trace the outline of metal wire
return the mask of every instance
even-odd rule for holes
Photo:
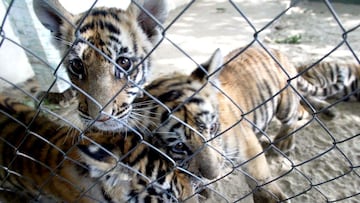
[[[236,11],[238,15],[233,17],[242,18],[250,28],[252,38],[250,42],[242,44],[242,49],[220,67],[216,72],[208,73],[197,61],[194,56],[184,49],[168,34],[178,21],[182,19],[199,1],[193,0],[182,7],[176,9],[177,14],[170,19],[166,25],[162,24],[143,7],[141,2],[137,1],[133,3],[158,25],[163,36],[142,60],[140,64],[151,57],[162,57],[152,53],[158,49],[163,42],[168,43],[194,64],[202,68],[208,77],[209,81],[181,104],[172,109],[142,88],[143,94],[151,99],[168,114],[167,119],[151,132],[155,133],[170,120],[175,120],[180,124],[191,130],[193,135],[201,137],[204,144],[180,163],[175,160],[162,148],[147,140],[142,131],[122,121],[127,130],[121,133],[127,136],[134,136],[138,140],[136,145],[127,152],[121,155],[114,153],[111,149],[93,140],[88,134],[93,124],[100,118],[100,113],[95,120],[83,129],[77,126],[75,122],[47,104],[46,98],[51,94],[51,90],[57,82],[61,81],[71,85],[72,90],[84,95],[100,108],[99,113],[112,103],[121,92],[125,91],[126,86],[119,88],[104,106],[99,103],[86,92],[65,78],[58,74],[60,69],[75,43],[73,43],[54,68],[47,60],[38,54],[32,47],[25,46],[13,39],[5,28],[5,23],[11,23],[10,17],[17,14],[11,11],[13,7],[19,0],[12,0],[8,4],[0,29],[0,50],[5,49],[4,42],[9,43],[23,50],[28,57],[32,57],[39,61],[45,69],[50,69],[54,76],[53,82],[48,86],[43,98],[39,98],[26,87],[20,84],[16,84],[4,77],[0,77],[0,85],[5,83],[3,94],[7,96],[9,90],[16,92],[17,99],[32,103],[35,113],[30,122],[24,123],[7,112],[0,110],[0,114],[22,127],[25,135],[15,146],[12,142],[1,137],[0,142],[13,150],[13,157],[6,157],[10,160],[8,165],[0,164],[0,191],[17,193],[27,188],[8,189],[9,176],[16,176],[20,179],[32,181],[16,170],[14,164],[18,158],[31,160],[50,171],[50,175],[44,178],[42,185],[37,185],[32,189],[38,189],[37,193],[29,199],[41,201],[43,197],[45,188],[54,178],[58,178],[70,185],[74,184],[57,172],[64,166],[64,162],[70,162],[77,167],[90,171],[89,166],[75,159],[71,155],[78,145],[87,141],[115,160],[114,165],[97,177],[91,185],[84,190],[77,185],[73,185],[81,193],[78,200],[85,196],[96,201],[98,197],[89,196],[88,192],[97,187],[100,182],[121,168],[136,177],[142,179],[147,185],[127,200],[133,200],[149,190],[161,190],[175,202],[180,201],[160,184],[170,174],[178,172],[184,174],[199,185],[192,196],[202,196],[201,191],[205,189],[213,194],[214,201],[229,202],[247,202],[252,195],[260,189],[264,190],[264,186],[276,182],[282,187],[288,187],[294,190],[287,192],[287,199],[296,202],[312,201],[325,202],[357,202],[360,198],[360,174],[358,170],[360,165],[357,159],[347,153],[342,146],[358,142],[360,129],[354,129],[357,133],[346,135],[337,135],[320,115],[326,110],[335,108],[343,104],[346,99],[360,93],[358,88],[343,97],[331,102],[326,108],[319,110],[312,106],[291,82],[294,81],[322,61],[327,59],[344,45],[350,52],[353,58],[360,64],[358,55],[357,45],[348,39],[349,34],[359,31],[360,24],[347,29],[344,22],[340,18],[332,2],[324,0],[323,3],[341,31],[337,34],[343,39],[317,59],[305,69],[294,76],[289,74],[271,51],[260,35],[269,30],[283,18],[296,6],[301,6],[300,1],[293,1],[284,9],[258,30],[255,25],[254,20],[245,14],[242,5],[243,1],[228,0],[227,5]],[[259,105],[250,110],[246,111],[210,79],[220,72],[225,66],[249,48],[256,45],[262,48],[279,66],[288,79],[288,83],[275,94],[265,100]],[[324,147],[310,146],[318,150],[306,156],[305,161],[293,155],[305,153],[309,146],[298,146],[295,150],[285,153],[276,147],[277,142],[272,142],[268,131],[259,127],[248,116],[257,111],[284,91],[290,88],[309,107],[314,117],[282,139],[294,136],[298,139],[308,139],[306,133],[314,132],[308,129],[320,128],[322,132],[321,138],[325,138],[329,146]],[[183,119],[176,117],[175,113],[181,109],[207,85],[213,85],[215,89],[232,103],[241,114],[241,118],[209,140]],[[249,124],[267,139],[269,143],[261,152],[250,158],[239,163],[235,161],[231,157],[215,147],[210,142],[217,139],[222,139],[223,135],[233,128],[244,123]],[[220,154],[225,159],[224,173],[219,177],[213,180],[206,180],[200,177],[198,173],[184,167],[189,160],[196,159],[204,148],[210,148]],[[72,139],[72,146],[65,148],[61,148],[35,131],[32,126],[41,114],[61,123],[58,128],[67,127],[81,139]],[[288,168],[280,172],[264,182],[260,182],[242,168],[262,155],[275,152],[278,159],[288,163]],[[158,155],[166,164],[168,168],[167,173],[159,175],[155,178],[143,173],[125,162],[142,147]],[[54,168],[22,151],[28,139],[35,139],[47,144],[58,151],[63,156]],[[321,167],[324,156],[335,156],[342,161],[338,166],[339,172],[329,177],[319,177],[323,174],[310,173],[307,167],[316,166]],[[256,186],[236,194],[227,194],[228,188],[234,186],[225,184],[228,178],[238,173]],[[128,72],[121,67],[92,43],[82,38],[79,31],[80,27],[74,26],[77,38],[75,42],[81,41],[101,54],[127,76]],[[335,195],[321,187],[346,180],[343,184],[352,184],[354,189],[348,192],[346,188],[331,188],[335,190],[342,190],[343,195]],[[79,21],[80,25],[96,6],[96,0]],[[272,169],[279,165],[269,154],[270,165]],[[304,185],[292,183],[297,173]],[[129,78],[126,85],[141,87]],[[14,29],[21,33],[21,28],[15,27]],[[359,115],[355,115],[356,119],[360,119]],[[111,135],[117,137],[118,132]],[[64,143],[69,143],[65,138]],[[115,116],[105,114],[113,118]]]

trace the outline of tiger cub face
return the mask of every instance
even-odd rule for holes
[[[96,143],[91,143],[87,142],[77,145],[81,158],[88,167],[90,176],[91,177],[99,180],[107,202],[175,202],[184,201],[192,203],[197,203],[198,199],[193,186],[195,184],[189,175],[181,171],[174,168],[172,163],[165,158],[157,151],[144,144],[139,144],[139,137],[133,134],[129,134],[126,138],[123,136],[113,136],[113,137],[98,135],[93,133],[88,136]]]
[[[223,162],[221,154],[221,138],[217,135],[219,128],[219,116],[217,98],[217,91],[216,87],[218,87],[216,75],[210,76],[206,73],[212,74],[222,63],[222,59],[219,49],[207,63],[203,64],[191,73],[191,75],[179,74],[157,79],[144,89],[152,96],[152,98],[146,97],[142,98],[143,101],[139,102],[136,110],[146,118],[141,121],[153,134],[153,138],[152,142],[159,146],[166,148],[166,153],[180,165],[195,173],[207,178],[212,179],[218,176]],[[150,109],[149,104],[155,104]]]
[[[94,123],[94,127],[100,130],[109,131],[121,130],[131,111],[134,98],[139,94],[139,90],[146,81],[151,62],[149,53],[153,47],[159,40],[160,34],[156,22],[133,2],[126,11],[114,8],[93,8],[89,13],[85,12],[77,15],[72,14],[63,8],[58,1],[34,0],[33,2],[35,13],[43,25],[53,33],[54,43],[59,49],[64,59],[63,63],[66,68],[72,83],[78,91],[78,108],[81,119],[86,124]],[[138,3],[160,22],[164,22],[167,12],[165,1],[150,0]]]

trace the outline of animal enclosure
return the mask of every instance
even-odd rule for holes
[[[170,11],[165,23],[158,22],[162,37],[150,52],[153,62],[148,84],[153,80],[168,74],[178,72],[189,74],[200,64],[206,61],[218,47],[224,56],[235,48],[255,46],[270,53],[272,48],[277,49],[286,54],[295,66],[306,65],[311,69],[313,64],[325,61],[360,64],[360,5],[339,3],[326,0],[316,1],[258,0],[254,1],[238,0],[194,0],[185,2]],[[321,110],[314,107],[298,92],[300,98],[310,110],[311,118],[299,126],[295,133],[288,135],[295,137],[295,147],[286,153],[279,150],[272,141],[263,150],[271,169],[272,179],[265,183],[258,182],[242,167],[256,157],[235,165],[227,164],[222,175],[212,180],[202,179],[176,163],[170,156],[159,149],[159,153],[186,174],[202,183],[195,191],[203,196],[199,198],[201,202],[253,202],[253,192],[272,182],[276,182],[291,202],[338,202],[355,203],[360,201],[360,101],[347,101],[347,98],[360,93],[360,69],[357,76],[357,86],[342,98],[328,99],[329,105]],[[1,94],[14,98],[46,115],[55,122],[74,128],[82,133],[84,129],[80,127],[76,112],[78,105],[75,95],[82,91],[68,79],[62,67],[65,59],[56,55],[57,50],[48,50],[50,36],[41,36],[48,30],[35,28],[36,22],[29,24],[24,13],[19,13],[18,7],[24,2],[20,0],[4,0],[0,31],[0,49],[3,60],[2,64],[18,60],[19,55],[9,52],[7,44],[25,53],[32,68],[36,67],[35,74],[24,82],[13,82],[6,76],[0,75]],[[27,197],[18,196],[17,192],[6,188],[6,175],[0,179],[1,199],[5,201],[28,201]],[[261,132],[261,139],[272,140],[280,128],[280,122],[274,118],[268,129]],[[27,1],[25,9],[34,21],[37,20],[32,10],[31,1]],[[22,176],[8,166],[0,164],[0,170]],[[336,116],[330,119],[324,116],[324,110],[335,110]],[[17,75],[22,73],[18,67],[11,67],[10,74]],[[97,0],[85,10],[90,13],[101,0]],[[283,88],[293,88],[290,81],[304,74],[300,72],[296,77],[289,77],[289,86]],[[248,114],[259,109],[255,108],[248,112],[242,112],[242,118],[246,119]],[[139,142],[154,147],[142,136]],[[32,43],[26,42],[27,35],[33,35]],[[40,193],[33,200],[45,201]],[[266,104],[272,98],[264,98],[262,106]],[[35,41],[48,41],[35,45]],[[248,95],[243,95],[244,99],[253,93],[249,91]],[[24,155],[16,153],[13,158]],[[246,78],[238,78],[246,83]],[[190,131],[198,131],[188,126]],[[227,154],[220,154],[226,159]],[[8,35],[12,31],[16,35]],[[206,194],[201,193],[206,189]],[[0,110],[0,114],[6,114]]]

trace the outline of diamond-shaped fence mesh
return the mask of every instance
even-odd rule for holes
[[[276,0],[271,1],[219,0],[178,1],[166,0],[98,1],[4,0],[0,4],[0,55],[1,59],[0,88],[0,199],[6,202],[265,202],[360,202],[360,82],[360,37],[360,1],[298,1]]]

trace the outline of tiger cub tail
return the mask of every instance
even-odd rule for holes
[[[301,93],[315,109],[319,109],[329,118],[333,118],[336,116],[337,112],[328,108],[330,104],[325,99],[341,99],[345,101],[354,99],[360,101],[359,78],[360,80],[360,65],[353,63],[322,62],[310,65],[303,65],[296,68],[301,75],[298,80],[298,86]]]
[[[317,64],[309,66],[307,65],[303,65],[297,68],[297,69],[301,75],[299,79],[298,86],[300,90],[304,93],[304,96],[314,96],[321,99],[325,99],[337,94],[343,90],[346,86],[348,80],[350,69],[348,68],[342,68],[339,64],[327,62],[322,62]]]
[[[359,80],[360,78],[360,64],[354,63],[323,62],[321,62],[314,65],[309,66],[305,65],[298,67],[297,70],[302,73],[302,77],[314,86],[322,89],[322,91],[312,92],[312,96],[315,96],[319,98],[326,99],[330,98],[341,99],[345,97],[344,101],[355,99],[360,102]]]

